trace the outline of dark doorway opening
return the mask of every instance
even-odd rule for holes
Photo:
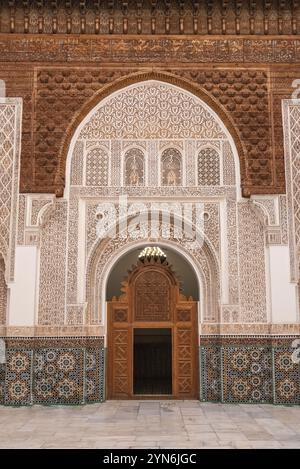
[[[134,328],[134,363],[133,390],[134,394],[145,395],[172,395],[172,340],[171,329],[141,328]]]

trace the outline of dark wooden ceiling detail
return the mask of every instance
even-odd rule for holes
[[[245,1],[237,0],[22,0],[1,0],[0,5],[0,33],[67,34],[203,34],[244,34],[268,35],[299,34],[300,21],[299,0],[280,0],[276,1],[260,0],[249,0]]]

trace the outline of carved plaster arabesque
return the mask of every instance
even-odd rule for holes
[[[287,194],[288,233],[290,252],[290,260],[291,282],[299,282],[299,265],[300,259],[299,255],[300,237],[300,175],[299,163],[300,161],[300,99],[293,99],[291,100],[282,100],[282,107],[284,135],[285,159],[286,181],[286,185],[288,189]]]
[[[232,135],[236,144],[240,160],[237,165],[241,170],[242,177],[245,178],[245,149],[241,142],[239,135],[231,118],[210,94],[201,88],[195,83],[191,83],[191,80],[175,76],[173,74],[160,72],[143,73],[134,73],[124,78],[118,79],[111,85],[107,86],[97,94],[90,101],[82,110],[80,114],[80,118],[78,117],[72,122],[70,127],[67,131],[65,140],[59,156],[60,159],[59,170],[57,174],[56,183],[59,184],[64,177],[65,167],[65,160],[71,143],[71,139],[75,132],[77,127],[81,125],[89,117],[89,113],[98,108],[100,100],[104,101],[111,93],[120,93],[124,87],[129,88],[147,80],[148,83],[159,80],[158,83],[164,83],[168,86],[173,86],[182,90],[182,92],[190,92],[192,97],[204,100],[210,108],[216,110],[214,116],[223,119]],[[115,169],[112,170],[112,185],[115,184],[113,176]],[[235,172],[240,177],[240,170]],[[67,166],[67,175],[69,170]],[[235,158],[238,159],[237,153]],[[115,142],[117,146],[117,139]],[[239,181],[237,183],[239,188]]]
[[[105,321],[104,312],[105,298],[103,298],[104,292],[105,280],[108,275],[114,259],[123,252],[133,249],[138,245],[142,246],[149,242],[153,244],[150,237],[134,241],[125,237],[121,239],[114,238],[100,241],[96,247],[90,259],[87,274],[87,299],[89,304],[88,315],[91,324],[103,324]],[[219,322],[219,302],[218,298],[220,298],[219,290],[218,269],[207,245],[204,245],[201,251],[199,248],[194,251],[189,251],[183,241],[182,243],[175,239],[166,241],[161,238],[156,240],[160,245],[172,247],[182,253],[195,265],[197,276],[201,281],[203,300],[202,304],[205,310],[201,312],[201,320],[209,322]],[[90,287],[94,284],[94,288]]]
[[[103,291],[105,280],[114,258],[134,242],[126,237],[96,241],[96,218],[95,207],[101,202],[116,200],[120,194],[128,195],[130,204],[134,199],[143,197],[149,204],[152,200],[167,201],[171,199],[177,202],[203,202],[209,217],[206,223],[207,229],[207,237],[204,249],[192,249],[187,241],[172,238],[168,241],[196,262],[198,275],[202,283],[204,307],[201,307],[201,320],[208,322],[219,322],[221,318],[221,288],[227,288],[220,278],[219,251],[223,249],[219,239],[219,204],[223,201],[228,201],[227,215],[230,219],[227,226],[228,240],[228,252],[231,257],[227,267],[229,281],[228,304],[222,304],[222,321],[257,322],[266,322],[266,310],[263,290],[265,286],[264,267],[260,270],[260,264],[264,259],[264,237],[259,230],[256,247],[251,245],[244,246],[249,223],[234,223],[237,205],[238,170],[234,171],[234,149],[223,124],[218,121],[222,133],[210,137],[190,134],[191,130],[182,128],[183,138],[172,138],[165,133],[165,128],[153,127],[153,139],[147,129],[134,125],[128,136],[122,129],[112,130],[112,135],[81,134],[83,128],[88,129],[90,124],[86,120],[77,131],[78,139],[70,150],[69,170],[72,175],[66,193],[68,208],[68,270],[66,311],[61,310],[56,321],[71,325],[76,321],[81,324],[85,321],[91,324],[105,324],[105,319],[103,315],[105,300]],[[217,148],[220,155],[220,182],[223,186],[196,186],[191,177],[193,164],[197,165],[197,154],[203,145]],[[182,152],[187,186],[159,186],[159,158],[161,151],[167,147],[171,148],[175,142]],[[147,187],[130,186],[122,187],[122,157],[129,148],[133,148],[135,143],[144,150],[148,162],[145,166],[146,178],[151,184]],[[84,186],[89,177],[89,169],[85,164],[88,151],[102,147],[108,151],[108,162],[109,186]],[[151,82],[135,84],[144,92],[155,93],[171,89],[175,97],[181,96],[177,103],[184,98],[186,92],[168,84]],[[85,218],[81,218],[80,226],[85,227],[84,244],[77,247],[77,236],[79,232],[78,203],[84,208]],[[253,257],[251,268],[245,275],[243,262],[239,259],[240,252],[245,249],[249,251],[249,257]],[[78,290],[77,274],[85,277],[86,291],[82,297]],[[259,226],[260,207],[257,215],[250,207],[245,216],[254,221],[255,226]],[[137,93],[133,85],[126,90],[117,91],[116,96],[124,96],[127,100],[132,90]],[[254,281],[255,300],[249,303],[244,292],[252,288]],[[104,101],[91,113],[90,118],[94,119],[102,105],[109,109],[109,98]],[[153,241],[147,232],[137,241],[142,244]],[[192,103],[201,107],[201,102],[188,94],[187,107]],[[99,125],[102,130],[101,122],[96,120],[94,128],[99,133]],[[271,209],[272,201],[265,201],[264,205]],[[160,235],[155,242],[166,242]],[[141,141],[140,130],[147,139]],[[120,103],[121,108],[126,112],[125,103]],[[258,256],[259,268],[254,265]],[[238,240],[236,226],[240,226]],[[254,275],[248,275],[253,266]],[[56,245],[56,251],[61,252],[60,246]],[[262,290],[257,287],[261,280]],[[140,124],[134,117],[133,122]],[[173,95],[167,94],[169,100]],[[217,128],[215,124],[210,128]]]
[[[228,183],[234,183],[235,179],[235,174],[231,177],[232,171],[233,156],[229,142],[228,147],[224,147],[227,156],[222,155],[223,146],[221,146],[220,139],[208,139],[206,133],[204,136],[200,135],[202,139],[197,141],[190,139],[195,136],[189,132],[191,132],[189,127],[187,135],[183,129],[181,130],[186,137],[183,142],[189,141],[189,145],[193,142],[195,142],[193,147],[195,151],[189,157],[184,159],[186,165],[191,165],[190,161],[194,160],[194,164],[197,168],[197,155],[200,150],[204,148],[210,148],[214,145],[221,152],[221,156],[218,158],[225,158],[221,165],[222,171],[226,171],[230,176],[225,178],[222,174],[221,180]],[[182,145],[178,139],[181,135],[176,134],[177,141],[172,138],[161,140],[154,145],[155,140],[144,140],[144,142],[150,142],[146,144],[147,150],[147,157],[153,164],[150,169],[149,164],[146,171],[153,171],[153,168],[159,169],[160,166],[157,151],[158,147],[163,151],[165,151],[167,147],[172,148],[175,144],[182,151],[190,146]],[[87,248],[86,255],[90,257],[90,250],[92,245],[95,241],[96,232],[94,227],[96,222],[95,217],[95,208],[91,208],[97,204],[91,201],[87,205],[87,216],[89,217],[87,220],[88,231],[86,237]],[[113,137],[117,138],[116,142],[118,146],[113,145],[113,140],[110,146],[111,161],[117,161],[120,156],[120,148],[126,148],[126,146],[124,138],[127,137],[127,129],[122,135],[121,131],[122,127],[117,124],[118,133],[110,127]],[[94,321],[102,321],[101,312],[96,313],[95,308],[98,308],[99,295],[102,287],[100,285],[93,299],[89,298],[89,294],[87,294],[86,300],[89,305],[89,320]],[[148,89],[152,93],[151,89],[153,88],[153,95],[155,96],[157,107],[160,103],[157,99],[157,90],[160,89],[164,92],[168,85],[159,83],[157,85],[152,82],[145,84],[142,83],[135,85],[141,88],[142,93],[146,93]],[[163,192],[174,195],[176,194],[179,199],[182,197],[186,198],[188,191],[184,188],[176,188],[172,189],[159,187],[161,188],[153,190],[153,196],[157,195],[158,190],[161,197],[163,197]],[[92,131],[92,134],[84,134],[82,130],[78,134],[80,140],[78,141],[84,142],[85,139],[92,142],[95,147],[96,145],[96,137],[99,137],[99,144],[109,137],[112,135],[101,134],[96,136]],[[97,193],[99,196],[101,192],[98,187],[92,187],[94,188],[79,189],[79,193],[75,192],[82,197],[83,195],[87,202],[91,196],[95,197]],[[127,187],[124,193],[128,192],[128,195],[137,196],[146,195],[148,191],[151,197],[151,190],[146,188],[141,189],[137,187]],[[141,124],[139,120],[134,117],[130,122],[136,123],[131,128],[131,132],[129,135],[129,141],[134,142],[131,137],[135,137],[139,142],[141,137],[139,133],[135,133]],[[208,294],[206,304],[207,310],[203,314],[203,319],[208,321],[212,320],[214,321],[218,320],[218,315],[209,310],[209,301],[213,301],[211,296],[210,300]],[[94,124],[88,124],[90,127],[84,124],[84,129],[92,128],[99,132],[98,128],[104,128],[99,123],[99,115],[101,116],[98,111],[94,111],[91,115],[91,120],[96,118],[92,116],[98,116]],[[122,240],[107,241],[103,240],[100,244],[102,243],[102,247],[104,246],[113,253],[117,248]],[[218,224],[214,225],[213,231],[209,235],[213,241],[216,250],[218,251],[220,247],[217,234],[218,230]],[[156,125],[156,121],[152,121],[152,125],[154,122],[154,126],[151,131],[155,131],[153,137],[161,139],[162,136],[169,136],[165,132],[165,128],[159,131],[163,133],[159,135],[157,131],[160,119]],[[238,279],[237,270],[235,269],[234,276],[231,276],[231,287],[238,291]],[[130,88],[118,93],[118,95],[124,96],[125,102],[130,96],[130,92],[136,93],[132,85]],[[212,224],[216,223],[218,216],[218,211],[205,222],[207,228]],[[117,180],[114,175],[112,179],[116,185],[122,184],[122,172],[118,171]],[[212,186],[209,190],[206,188],[207,193],[214,196],[218,194],[215,186]],[[119,190],[112,191],[107,191],[107,196],[115,196],[122,192]],[[142,136],[150,138],[150,134],[144,133],[150,131],[142,127]],[[201,267],[209,273],[207,262],[205,261]],[[160,180],[160,175],[158,174],[153,180],[157,186],[157,181]],[[91,283],[90,275],[92,274],[87,270],[87,281]],[[190,196],[194,192],[196,195],[197,189],[190,189]],[[122,109],[128,107],[119,103],[119,108]],[[170,88],[174,93],[176,97],[177,90],[171,87]],[[96,275],[101,275],[101,270],[103,266],[97,270],[98,274]],[[218,137],[222,136],[222,142],[224,141],[223,134],[219,134],[215,135]],[[75,196],[72,196],[74,189],[71,189],[70,195],[71,199]],[[110,251],[103,256],[105,261]],[[113,175],[115,171],[112,165],[111,172]],[[102,105],[108,109],[108,104],[104,103]],[[153,177],[146,174],[146,178],[151,179]],[[219,174],[216,180],[220,185]],[[235,232],[231,230],[231,235],[236,236]],[[214,204],[206,206],[209,208],[213,208]],[[102,188],[102,194],[105,195],[105,189]],[[227,169],[227,165],[231,165],[229,171]],[[91,234],[95,240],[91,242]],[[168,93],[168,99],[171,99],[171,95]],[[112,126],[117,125],[112,120]],[[232,262],[232,267],[234,270],[234,262]],[[235,310],[238,309],[238,306],[234,306]],[[222,192],[226,196],[226,190]],[[157,161],[156,166],[154,163],[155,159]],[[231,295],[232,299],[237,297]],[[235,197],[235,190],[232,191]],[[186,167],[186,173],[188,173],[187,166]],[[173,118],[169,115],[168,119]],[[181,91],[181,100],[183,95]],[[90,305],[92,300],[93,306]],[[232,243],[234,246],[234,242],[232,239]],[[177,98],[177,103],[180,102]],[[221,170],[217,169],[218,173]],[[200,192],[201,194],[201,188],[199,188]],[[216,300],[219,302],[220,298]],[[112,112],[110,109],[110,115]],[[176,243],[176,240],[172,241]],[[109,102],[109,100],[105,102]],[[188,119],[187,114],[186,117]],[[213,126],[211,126],[212,130]]]
[[[18,208],[19,177],[20,157],[21,126],[22,110],[22,98],[4,98],[0,97],[0,254],[2,255],[5,265],[5,274],[6,282],[14,280],[15,254],[15,247],[17,232],[17,217],[13,214],[17,214]]]
[[[18,228],[17,245],[39,245],[40,237],[40,229],[46,222],[47,218],[53,208],[55,196],[54,194],[19,194]]]

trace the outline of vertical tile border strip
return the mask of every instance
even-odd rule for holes
[[[100,382],[99,386],[100,396],[100,402],[104,402],[106,399],[106,356],[107,356],[106,352],[106,348],[102,347],[100,349],[99,367],[100,365],[100,374],[99,378]]]
[[[273,403],[276,404],[276,388],[275,371],[275,355],[274,348],[272,345],[271,349],[272,365],[272,389],[273,399]]]
[[[5,380],[6,364],[4,363],[2,364],[0,364],[0,405],[4,405],[5,397]]]
[[[35,351],[33,346],[33,350],[31,350],[31,362],[30,377],[31,389],[30,400],[30,404],[32,407],[34,400],[34,388],[33,384],[34,370],[34,355]]]
[[[220,375],[221,373],[220,380],[221,400],[222,404],[224,401],[224,373],[223,360],[223,356],[224,348],[221,344],[220,349]]]
[[[85,404],[86,402],[86,347],[82,349],[83,351],[83,385],[82,400],[82,404]]]
[[[202,372],[202,348],[201,344],[198,348],[198,352],[199,368],[199,400],[202,401],[203,401],[203,390],[202,385],[203,387]]]

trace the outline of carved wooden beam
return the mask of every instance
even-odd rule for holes
[[[168,34],[170,33],[170,15],[171,1],[169,0],[165,0],[165,33]]]
[[[156,30],[156,16],[157,0],[151,0],[151,33],[154,34],[155,34]]]
[[[227,30],[227,24],[226,17],[228,4],[228,0],[222,0],[221,9],[221,26],[222,34],[226,34]]]
[[[137,13],[137,33],[140,34],[142,33],[142,17],[143,1],[141,0],[142,1],[137,0],[137,7],[136,5]]]
[[[254,34],[255,32],[255,20],[256,6],[256,1],[254,0],[250,0],[249,3],[249,12],[250,18],[249,20],[250,34]]]
[[[109,34],[113,34],[114,32],[114,2],[115,4],[114,0],[108,0],[109,15]]]
[[[291,9],[291,20],[292,34],[297,34],[297,21],[296,17],[297,11],[299,5],[299,1],[297,0],[292,0]]]
[[[213,4],[213,0],[206,0],[207,18],[207,30],[208,34],[212,34],[212,20]]]
[[[193,2],[193,30],[194,34],[197,34],[198,32],[198,24],[199,6],[199,1],[195,0]]]
[[[95,35],[100,33],[100,0],[94,0],[93,5],[95,13],[94,26]]]
[[[121,32],[126,35],[131,29],[138,34],[146,33],[157,34],[186,34],[191,28],[194,34],[211,34],[221,27],[221,34],[229,34],[229,25],[231,34],[261,34],[261,26],[265,35],[270,34],[271,17],[273,26],[277,23],[277,28],[272,30],[272,34],[298,34],[297,25],[299,14],[299,0],[262,0],[258,2],[254,0],[123,0],[3,0],[0,4],[0,16],[3,11],[3,19],[0,23],[0,33],[4,33],[8,30],[12,33],[45,33],[45,14],[49,15],[52,22],[52,33],[58,33],[58,13],[65,18],[65,24],[59,23],[59,32],[68,34],[77,33],[84,34],[88,31],[99,35],[102,18],[108,14],[108,30],[102,32],[111,34],[116,33],[115,19],[121,16],[123,25]],[[201,10],[206,27],[200,32],[199,14]],[[163,7],[164,23],[157,22],[157,15]],[[77,21],[73,17],[79,10],[80,16],[80,25],[77,29]],[[247,14],[250,22],[248,27],[241,21]],[[150,31],[142,31],[142,25],[150,24]],[[16,17],[24,17],[23,25],[16,21]],[[33,16],[38,12],[38,27],[36,30],[36,21]],[[170,22],[173,16],[178,18],[177,24]],[[286,16],[290,18],[290,25],[285,20]],[[9,27],[5,20],[9,14]],[[257,15],[263,11],[263,18]],[[218,29],[216,22],[219,22]]]
[[[15,32],[15,12],[16,14],[15,7],[15,0],[12,0],[8,2],[8,3],[10,10],[10,32],[13,33]]]
[[[23,0],[24,16],[24,33],[26,33],[26,35],[29,31],[29,0]]]
[[[184,16],[185,0],[179,0],[179,32],[180,34],[184,34]]]
[[[278,21],[277,19],[278,27],[278,34],[283,34],[283,11],[286,6],[286,1],[284,0],[278,0]]]
[[[123,34],[127,34],[128,32],[128,1],[126,0],[122,0],[122,4],[123,22]]]
[[[240,18],[242,6],[242,1],[240,0],[236,0],[235,3],[235,26],[236,34],[240,34]]]
[[[264,0],[264,34],[269,34],[269,14],[271,6],[271,1],[269,0]]]
[[[57,9],[58,7],[57,0],[53,0],[51,1],[52,11],[52,31],[55,35],[57,32]]]
[[[42,0],[37,0],[38,18],[38,33],[41,34],[43,33],[44,29],[44,17],[43,13],[44,1]]]
[[[72,0],[66,0],[65,5],[67,17],[66,20],[66,30],[67,34],[70,34],[72,30]]]
[[[80,0],[79,2],[80,20],[80,30],[81,34],[85,34],[86,30],[86,0]]]

